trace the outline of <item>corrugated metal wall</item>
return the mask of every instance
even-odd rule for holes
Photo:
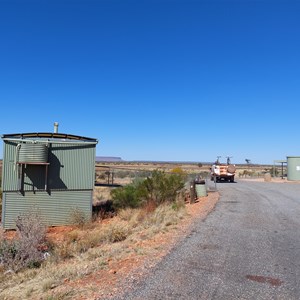
[[[49,144],[48,188],[44,192],[45,184],[46,165],[33,165],[27,164],[24,168],[24,184],[22,184],[23,192],[19,193],[19,181],[17,169],[19,167],[15,165],[15,159],[17,142],[5,140],[3,154],[3,178],[2,182],[3,198],[3,203],[2,222],[5,229],[14,228],[16,219],[19,214],[31,210],[33,206],[40,211],[48,225],[64,225],[70,223],[70,210],[75,207],[85,212],[89,218],[92,213],[92,195],[94,186],[95,174],[95,158],[96,144],[87,144],[78,142],[63,144],[58,142]]]
[[[73,189],[93,189],[95,178],[95,145],[61,144],[52,144],[49,153],[49,164],[48,183],[50,189],[58,189],[62,188]]]
[[[5,143],[4,141],[3,154],[3,164],[2,168],[3,168],[2,174],[3,172],[2,185],[2,191],[4,192],[9,190],[13,190],[14,191],[18,190],[18,175],[17,171],[14,170],[14,164],[16,149],[17,143],[15,142],[6,141]]]
[[[40,213],[42,218],[48,226],[57,225],[63,225],[70,224],[72,210],[76,208],[85,213],[88,218],[90,218],[92,213],[92,191],[53,191],[50,195],[46,192],[41,191],[36,193],[30,192],[25,192],[24,197],[22,194],[15,192],[6,192],[3,199],[3,208],[2,221],[4,229],[11,229],[15,228],[15,222],[18,215],[29,212],[35,209]]]
[[[50,164],[48,168],[48,190],[63,190],[67,189],[72,190],[93,189],[95,177],[95,145],[91,144],[86,145],[77,143],[71,144],[53,144],[55,143],[49,145],[49,162]],[[17,143],[8,141],[5,141],[4,146],[3,175],[3,191],[19,191],[17,166],[14,165]],[[29,191],[39,189],[44,189],[45,181],[45,165],[29,165],[24,166],[24,183],[23,187],[25,191]]]

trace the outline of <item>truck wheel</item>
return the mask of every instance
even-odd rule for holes
[[[230,181],[232,184],[234,181],[234,176],[231,176]]]

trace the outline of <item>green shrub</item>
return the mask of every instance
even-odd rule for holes
[[[138,189],[134,184],[130,184],[123,187],[118,188],[111,191],[111,195],[113,200],[113,205],[114,209],[118,210],[126,208],[135,208],[139,207],[141,203],[141,199],[138,196]]]
[[[152,176],[147,178],[142,184],[144,188],[147,192],[147,201],[154,201],[158,205],[159,205],[165,202],[174,202],[176,199],[176,192],[184,187],[184,176],[181,174],[167,174],[164,172],[156,170],[152,172]]]
[[[184,175],[175,173],[171,174],[166,173],[161,171],[155,170],[150,176],[143,180],[137,181],[135,183],[113,190],[111,194],[113,201],[113,205],[116,210],[127,208],[137,208],[143,204],[153,202],[156,206],[161,204],[165,202],[174,202],[176,199],[176,193],[184,187]]]

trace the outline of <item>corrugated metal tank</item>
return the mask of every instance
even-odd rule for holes
[[[207,196],[207,192],[206,185],[204,184],[195,184],[195,186],[197,198],[204,197],[206,197]]]
[[[287,180],[296,181],[296,180],[300,180],[300,156],[287,156]]]
[[[18,162],[23,163],[47,163],[48,159],[48,148],[45,144],[29,143],[22,143],[24,144],[19,144],[17,147]]]

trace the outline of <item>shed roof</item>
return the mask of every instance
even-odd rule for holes
[[[47,139],[58,140],[64,141],[62,140],[78,141],[94,143],[97,143],[98,141],[97,139],[81,136],[70,134],[61,133],[43,132],[36,132],[34,133],[24,133],[4,134],[2,135],[2,139],[5,140],[19,139],[24,140],[32,138],[37,139]]]

